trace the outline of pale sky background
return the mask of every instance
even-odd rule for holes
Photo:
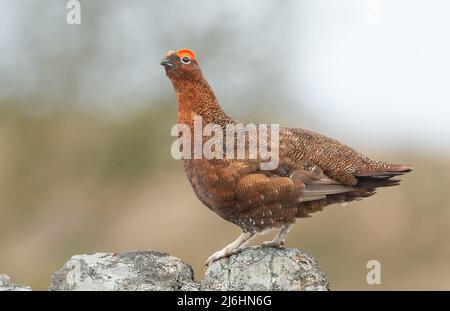
[[[443,0],[419,1],[402,0],[372,1],[380,4],[381,24],[369,24],[364,14],[370,1],[332,1],[303,1],[301,17],[298,21],[299,27],[299,57],[297,81],[301,86],[297,95],[316,116],[327,123],[327,127],[334,131],[352,132],[356,128],[364,129],[353,135],[361,135],[378,140],[388,140],[391,144],[400,138],[418,142],[425,147],[431,144],[447,148],[450,143],[450,1]]]
[[[450,0],[307,0],[279,2],[280,8],[271,1],[194,1],[196,8],[184,1],[103,1],[103,8],[115,4],[106,14],[90,9],[89,2],[82,1],[82,26],[70,26],[65,23],[66,0],[0,0],[0,95],[4,98],[64,91],[61,96],[73,99],[76,104],[111,109],[131,109],[136,105],[151,105],[152,99],[165,94],[173,96],[171,88],[158,63],[165,50],[189,47],[196,51],[204,72],[214,88],[225,109],[236,115],[245,104],[235,104],[237,100],[259,96],[267,101],[270,109],[285,109],[290,117],[288,126],[305,127],[313,125],[315,130],[349,142],[363,139],[368,144],[413,146],[417,149],[450,149]],[[222,24],[226,32],[234,35],[226,41],[217,41],[208,34]],[[262,70],[267,66],[275,75],[266,76]],[[92,29],[96,29],[100,35],[94,37]],[[63,74],[52,68],[64,68]],[[209,43],[207,50],[200,47]]]

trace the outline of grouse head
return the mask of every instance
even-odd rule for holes
[[[197,80],[202,78],[202,74],[194,53],[190,50],[186,49],[183,49],[176,52],[174,51],[168,51],[165,55],[160,64],[165,67],[166,73],[169,78],[173,81],[177,80],[181,81],[186,80]]]

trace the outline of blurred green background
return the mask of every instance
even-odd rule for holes
[[[401,186],[381,190],[376,196],[344,206],[332,206],[298,223],[288,237],[286,246],[300,248],[317,258],[335,290],[413,290],[450,289],[450,207],[445,197],[450,181],[448,103],[450,99],[448,44],[439,39],[447,24],[438,16],[450,6],[444,1],[429,6],[423,1],[409,1],[406,14],[399,3],[344,0],[338,6],[327,1],[231,1],[221,4],[211,1],[81,1],[82,25],[67,25],[65,1],[39,0],[0,0],[0,210],[0,273],[7,273],[17,282],[31,285],[35,289],[45,290],[51,274],[73,255],[92,252],[114,252],[137,249],[165,251],[192,264],[197,278],[202,278],[204,259],[237,237],[240,229],[216,216],[197,200],[188,183],[180,162],[172,159],[170,130],[176,121],[177,105],[173,90],[159,63],[165,51],[188,48],[195,51],[205,74],[226,111],[239,120],[308,128],[342,140],[373,158],[415,165],[416,171],[404,177]],[[382,284],[371,286],[366,283],[366,263],[373,258],[381,262]],[[382,5],[379,24],[368,20],[374,3]],[[430,21],[425,28],[417,20]]]

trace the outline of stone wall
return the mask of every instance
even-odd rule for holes
[[[53,274],[48,289],[52,291],[92,290],[103,291],[113,290],[121,291],[185,290],[191,291],[204,290],[299,290],[320,291],[329,289],[329,284],[326,276],[321,270],[316,260],[311,256],[297,249],[287,248],[249,248],[229,257],[214,262],[206,269],[204,279],[200,281],[194,279],[194,274],[190,265],[175,257],[167,254],[154,251],[138,251],[115,253],[99,253],[73,256],[62,268]],[[8,277],[0,274],[0,290],[31,290],[31,288],[11,283]]]

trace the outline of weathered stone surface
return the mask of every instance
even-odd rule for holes
[[[229,257],[213,262],[207,270],[201,285],[201,290],[293,290],[322,291],[329,290],[329,284],[326,276],[321,270],[316,260],[311,256],[297,249],[287,248],[255,248],[242,251]]]
[[[2,274],[0,274],[0,291],[30,291],[32,290],[31,287],[27,286],[19,285],[11,282],[9,276]]]
[[[162,290],[198,290],[199,286],[193,280],[193,271],[191,267],[179,259],[169,255],[153,251],[135,251],[137,252],[109,253],[100,253],[74,256],[64,265],[62,269],[54,273],[49,286],[49,290],[58,291],[113,291],[143,291],[147,290],[151,291]]]
[[[214,262],[208,267],[201,285],[194,281],[192,268],[178,258],[162,253],[151,251],[124,252],[115,254],[107,253],[74,256],[64,265],[62,269],[54,273],[50,283],[49,290],[183,290],[320,290],[329,290],[328,280],[313,257],[297,249],[257,248],[251,248],[229,257]]]

